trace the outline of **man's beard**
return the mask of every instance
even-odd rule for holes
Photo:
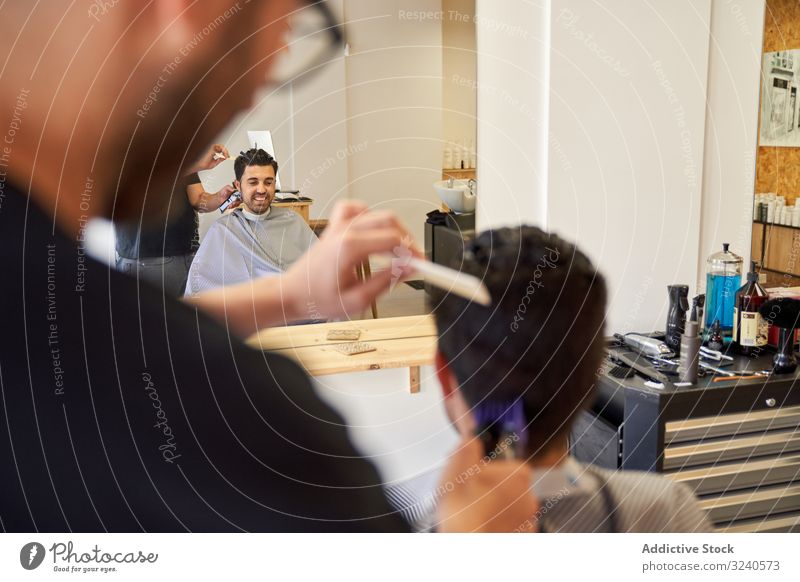
[[[249,211],[255,214],[262,214],[268,211],[271,206],[273,199],[268,196],[265,200],[256,202],[251,196],[250,203],[246,205]]]

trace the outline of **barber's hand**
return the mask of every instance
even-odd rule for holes
[[[396,268],[373,272],[371,277],[360,282],[356,275],[356,268],[372,254],[392,254],[422,257],[422,253],[414,246],[410,234],[392,212],[368,211],[366,204],[352,201],[337,202],[327,226],[317,243],[284,274],[282,289],[287,299],[292,301],[294,314],[298,319],[351,317],[359,315],[374,300],[400,278],[410,275],[413,270],[402,264]]]
[[[228,151],[222,144],[214,144],[197,162],[193,170],[194,172],[212,169],[231,156]],[[219,155],[225,156],[221,159]]]
[[[215,198],[219,203],[219,206],[226,201],[236,190],[232,185],[226,185],[214,194]],[[231,210],[237,207],[242,203],[242,199],[235,199],[227,208],[227,210]]]
[[[444,470],[438,490],[442,492],[437,509],[438,532],[535,532],[535,515],[540,507],[532,492],[533,469],[522,461],[490,460],[485,458],[482,444],[478,438],[471,437],[461,443],[456,451],[451,456]]]

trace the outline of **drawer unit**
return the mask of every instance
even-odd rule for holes
[[[597,381],[597,400],[591,410],[581,415],[571,434],[571,453],[579,460],[604,467],[659,472],[692,488],[718,532],[761,532],[800,531],[800,371],[793,374],[745,381],[711,382],[708,377],[689,387],[666,386],[660,389],[647,386],[639,375],[625,380],[601,374]],[[731,367],[769,368],[771,358],[768,354],[763,362],[737,358]]]

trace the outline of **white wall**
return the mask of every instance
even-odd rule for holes
[[[747,4],[721,0],[709,0],[661,0],[644,3],[621,0],[542,0],[536,4],[518,1],[505,10],[489,0],[478,0],[477,13],[511,16],[530,36],[544,37],[539,16],[549,9],[551,45],[522,51],[521,37],[478,26],[479,81],[503,88],[519,102],[541,105],[527,116],[499,99],[487,99],[479,92],[479,172],[482,178],[479,226],[523,222],[539,224],[578,242],[605,274],[610,284],[609,329],[616,331],[663,329],[666,312],[666,284],[687,283],[696,294],[706,255],[724,239],[743,255],[749,247],[749,201],[752,194],[763,0]],[[496,75],[491,61],[504,58],[530,68],[537,62],[539,74]],[[540,62],[544,54],[549,56],[549,102],[544,107],[541,79],[548,71]],[[501,206],[499,221],[486,215]],[[538,148],[542,140],[549,142],[544,157]],[[545,186],[533,187],[544,173]]]
[[[344,87],[345,77],[345,58],[341,59],[327,66],[309,85],[293,92],[293,118],[294,136],[291,150],[294,164],[294,172],[291,182],[304,195],[315,199],[310,211],[311,218],[328,218],[331,213],[331,206],[338,200],[348,198],[347,146],[346,99]]]
[[[477,88],[471,83],[477,79],[476,60],[475,0],[442,0],[443,19],[442,24],[442,73],[443,77],[442,96],[442,111],[443,125],[442,138],[445,144],[471,140],[472,145],[476,143]]]
[[[347,61],[347,111],[349,145],[360,149],[348,157],[349,191],[351,197],[363,200],[372,206],[393,209],[409,227],[417,240],[422,241],[426,213],[439,206],[432,184],[441,178],[442,87],[441,18],[417,19],[407,16],[415,11],[429,13],[441,10],[440,0],[396,0],[389,2],[370,2],[362,0],[345,0],[345,10],[351,54]]]
[[[476,220],[478,228],[483,229],[523,222],[544,226],[546,221],[547,161],[548,156],[547,131],[549,79],[549,0],[498,2],[491,0],[476,0],[478,103],[478,118],[477,135],[479,190]]]
[[[745,266],[749,265],[752,229],[752,211],[756,160],[760,73],[765,11],[765,0],[738,1],[715,0],[712,4],[712,20],[709,62],[708,93],[702,203],[698,282],[705,286],[705,260],[711,253],[719,251],[723,242],[730,242],[732,250],[744,258]]]
[[[608,321],[610,331],[664,329],[667,310],[667,284],[687,283],[693,296],[698,263],[710,10],[711,0],[662,0],[655,2],[552,0],[550,124],[551,139],[564,153],[550,156],[547,201],[548,227],[579,244],[606,277],[610,287]]]

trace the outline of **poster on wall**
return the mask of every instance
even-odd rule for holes
[[[759,145],[764,146],[789,147],[800,147],[800,117],[798,109],[800,105],[797,94],[800,83],[800,49],[765,53],[763,57],[762,72],[761,123]]]

